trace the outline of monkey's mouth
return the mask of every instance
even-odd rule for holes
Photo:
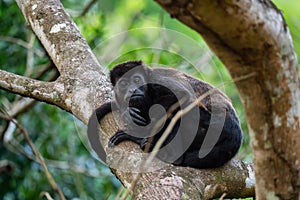
[[[131,102],[129,101],[133,101],[142,100],[144,97],[144,95],[140,94],[133,94],[130,96],[126,97],[126,99],[124,100]]]
[[[146,102],[144,100],[144,96],[139,94],[137,95],[132,95],[129,100],[129,106],[139,108],[145,106]]]
[[[141,94],[133,94],[130,98],[130,99],[134,98],[133,99],[139,98],[143,98],[145,96]]]

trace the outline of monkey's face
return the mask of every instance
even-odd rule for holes
[[[129,107],[133,107],[138,108],[141,110],[147,110],[149,109],[152,102],[151,98],[149,94],[148,87],[148,85],[143,85],[133,91],[133,92],[129,98]]]
[[[142,105],[147,98],[149,98],[148,96],[146,78],[144,73],[140,72],[133,72],[135,73],[131,73],[127,74],[119,79],[115,87],[115,91],[116,97],[120,104],[125,105],[131,106],[132,107],[136,107]]]

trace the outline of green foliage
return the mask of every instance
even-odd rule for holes
[[[8,36],[21,39],[26,41],[26,27],[24,24],[25,22],[20,10],[14,1],[0,1],[0,16],[1,22],[0,31],[1,37]],[[2,42],[0,37],[0,61],[1,66],[5,66],[10,69],[11,72],[21,74],[25,70],[26,56],[26,52],[23,47],[14,43],[6,42]],[[13,16],[13,20],[11,20],[12,18]]]
[[[148,0],[137,0],[133,1],[119,0],[100,0],[83,16],[79,16],[83,9],[90,1],[63,0],[63,4],[72,15],[77,25],[104,67],[111,68],[114,64],[129,60],[141,60],[150,64],[154,63],[176,68],[180,70],[209,82],[218,87],[230,97],[240,118],[244,133],[244,142],[238,157],[248,161],[253,160],[249,144],[249,139],[245,116],[237,91],[226,69],[216,56],[211,53],[199,35],[176,20],[171,18],[155,2]],[[85,126],[78,121],[68,113],[57,108],[43,103],[38,103],[25,113],[17,117],[18,121],[25,127],[34,143],[40,152],[45,158],[50,171],[68,199],[104,199],[113,198],[121,186],[119,182],[110,172],[108,168],[104,166],[90,154],[84,146]],[[14,145],[0,142],[0,160],[6,159],[11,161],[16,165],[13,174],[0,175],[0,199],[38,199],[41,192],[46,191],[55,196],[40,164],[28,157],[34,158],[32,151],[18,131],[14,133]],[[26,69],[27,55],[27,49],[11,41],[7,41],[7,37],[22,40],[28,42],[31,32],[26,26],[24,19],[15,2],[11,0],[0,1],[0,69],[23,75]],[[299,25],[300,14],[297,0],[286,1],[282,0],[275,0],[276,4],[282,9],[294,39],[296,51],[300,52]],[[145,27],[160,27],[175,30],[199,46],[187,45],[183,37],[178,37],[161,48],[148,48],[164,35],[156,30],[146,30]],[[0,90],[0,107],[8,107],[12,101],[16,101],[19,97],[4,91]],[[39,70],[40,65],[49,62],[47,57],[34,56],[34,70]],[[39,50],[44,50],[36,40],[34,47]],[[193,61],[201,61],[196,70]],[[5,121],[0,119],[0,127],[5,125]],[[125,33],[121,38],[119,32]]]
[[[291,0],[287,1],[283,0],[276,0],[272,1],[277,5],[277,7],[281,10],[290,31],[292,36],[296,52],[299,56],[300,44],[300,22],[299,24],[300,18],[300,12],[299,1],[297,0]]]
[[[112,175],[107,168],[102,165],[98,160],[94,159],[84,146],[77,132],[85,132],[85,130],[76,130],[76,119],[71,115],[53,106],[50,106],[42,103],[38,103],[24,115],[18,118],[19,122],[24,125],[35,145],[47,161],[50,171],[68,199],[79,197],[82,199],[101,199],[107,194],[115,194],[118,189],[121,185]],[[36,162],[26,157],[20,150],[20,145],[15,148],[11,147],[7,150],[8,143],[4,146],[0,145],[0,159],[8,159],[14,162],[16,171],[12,174],[4,176],[0,176],[0,196],[9,199],[38,199],[41,191],[48,191],[52,194],[56,194],[52,190],[41,166]],[[23,146],[23,150],[29,155],[34,155],[26,142],[17,134],[14,136],[22,139],[19,143]]]

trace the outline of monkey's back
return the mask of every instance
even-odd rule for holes
[[[201,101],[207,109],[211,111],[211,104],[212,104],[211,100],[212,96],[215,104],[219,104],[219,106],[224,107],[232,107],[230,99],[221,91],[210,84],[202,80],[196,78],[172,68],[152,68],[152,80],[156,81],[156,82],[166,86],[171,88],[170,89],[174,91],[180,88],[183,90],[192,90],[194,91],[189,91],[192,98],[198,98],[202,95],[204,95],[207,93],[212,93],[205,97]],[[174,80],[178,81],[174,84]]]

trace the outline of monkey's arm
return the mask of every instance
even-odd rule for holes
[[[107,114],[112,111],[112,104],[115,102],[108,102],[106,103],[105,103],[95,110],[91,116],[88,123],[88,128],[87,132],[88,134],[88,138],[90,142],[92,148],[97,154],[101,160],[106,161],[106,154],[102,145],[99,139],[99,123],[102,118]]]
[[[98,121],[99,123],[101,119],[106,115],[111,112],[112,112],[112,108],[115,104],[115,102],[114,101],[110,101],[108,102],[107,102],[103,104],[98,108],[95,111],[96,116],[97,116]]]

